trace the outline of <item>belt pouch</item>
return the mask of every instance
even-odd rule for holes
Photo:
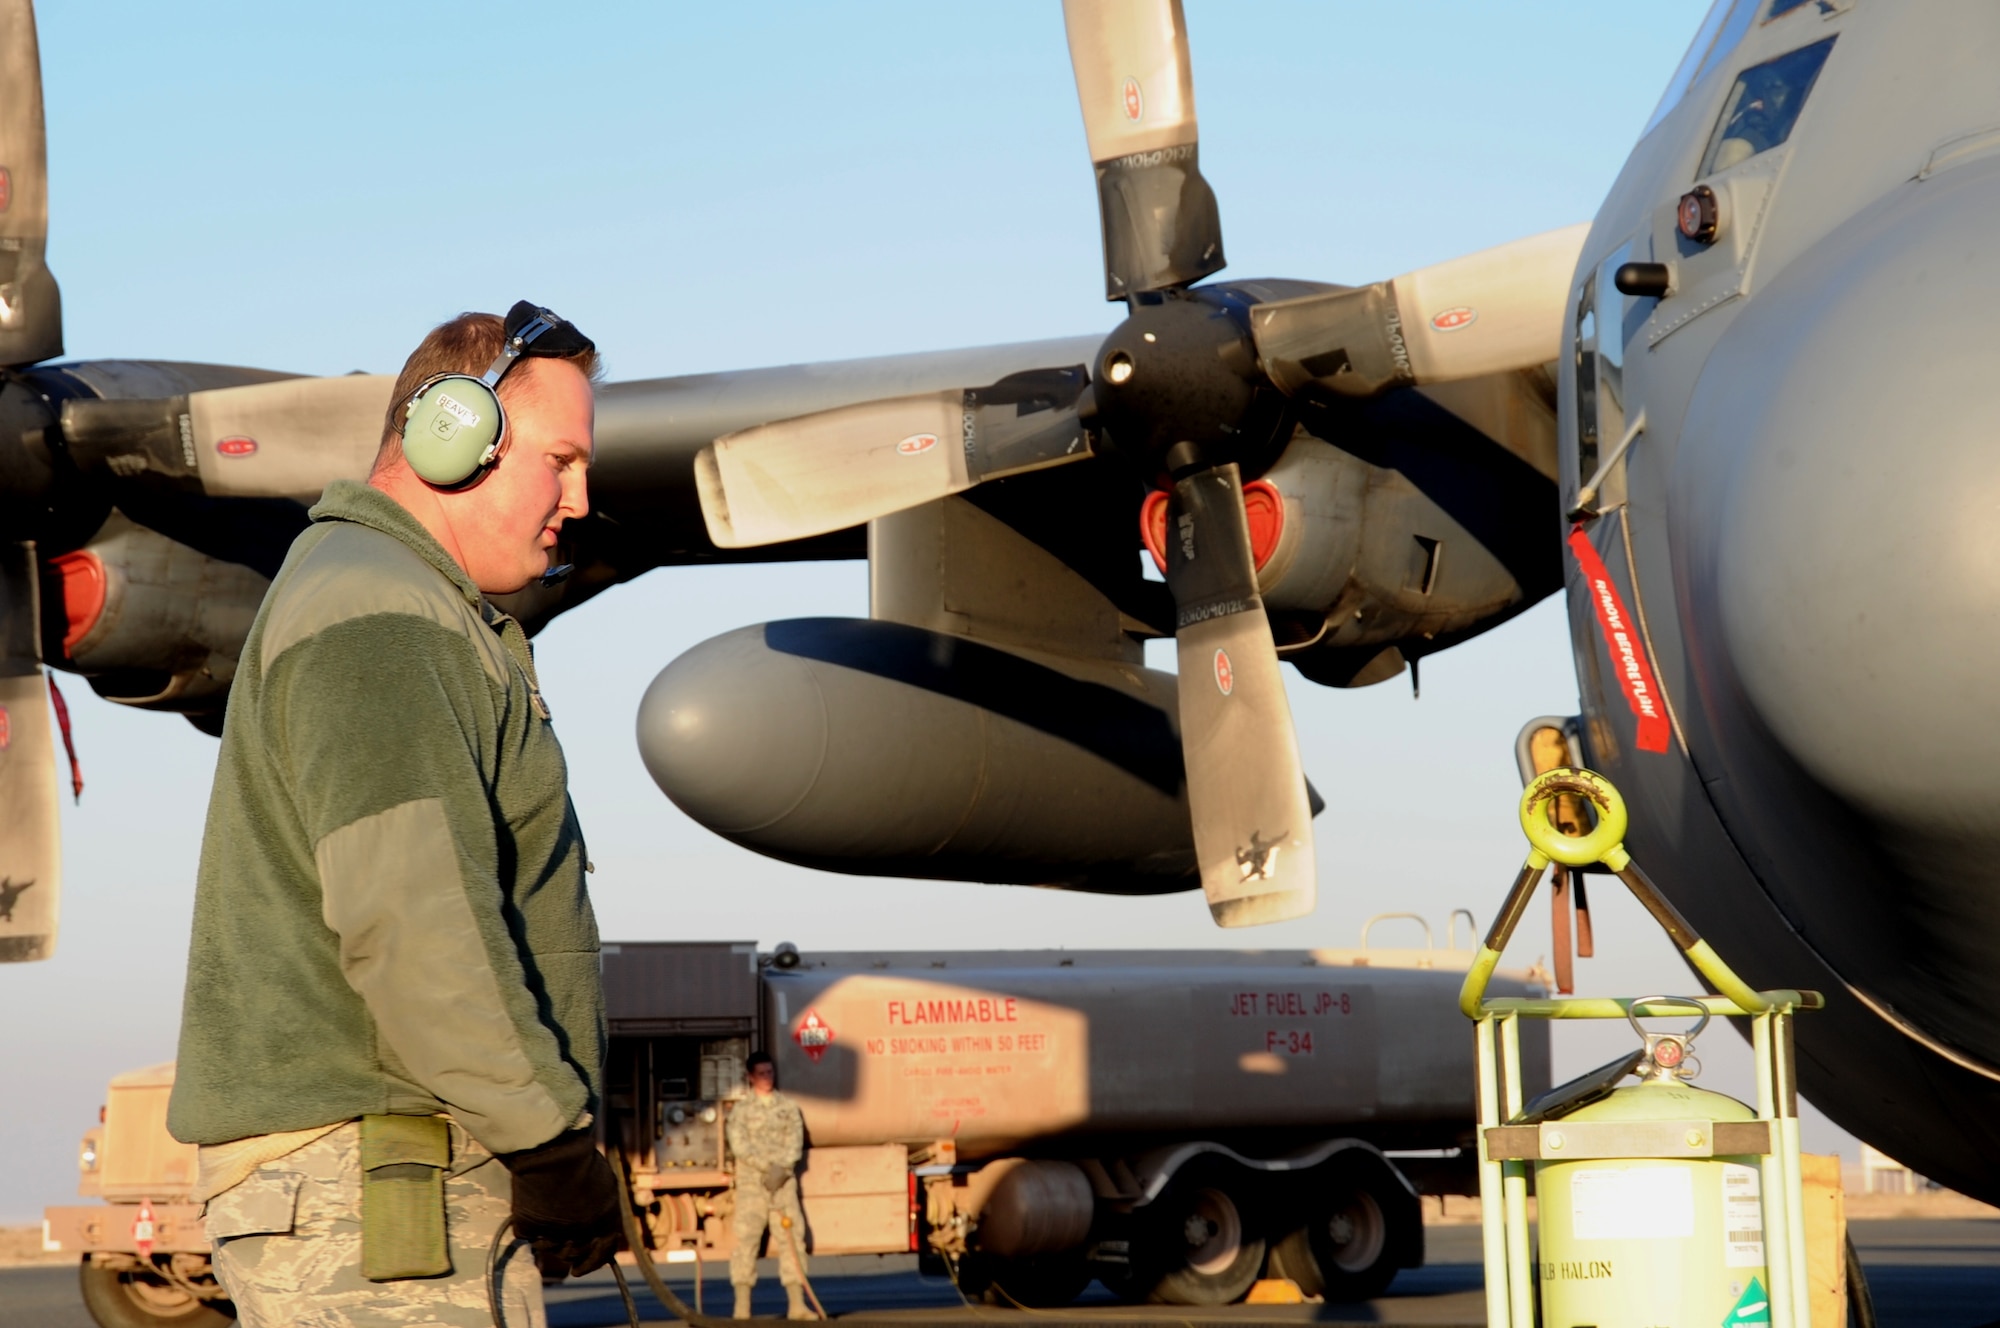
[[[370,1115],[361,1118],[362,1216],[362,1274],[368,1280],[379,1281],[438,1276],[452,1272],[444,1212],[444,1174],[449,1161],[449,1125],[442,1116]]]

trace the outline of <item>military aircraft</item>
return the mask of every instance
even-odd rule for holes
[[[1099,194],[1107,295],[1129,311],[1112,335],[611,385],[602,392],[593,516],[566,534],[572,578],[510,605],[533,625],[657,565],[866,556],[872,616],[760,624],[698,646],[662,672],[640,712],[641,746],[661,787],[699,822],[759,852],[824,869],[1139,893],[1201,888],[1225,926],[1294,916],[1312,907],[1314,798],[1299,766],[1278,664],[1329,687],[1380,682],[1568,587],[1582,705],[1575,755],[1612,775],[1633,801],[1632,850],[1701,929],[1754,981],[1825,988],[1831,1007],[1799,1023],[1802,1086],[1833,1118],[1929,1175],[1975,1194],[2000,1194],[1991,1135],[2000,1052],[1988,1020],[1992,798],[1980,674],[1983,379],[1969,360],[1995,267],[1979,228],[2000,135],[1985,77],[2000,21],[1966,3],[1910,12],[1863,0],[1718,0],[1596,221],[1354,288],[1293,279],[1224,280],[1220,204],[1201,176],[1190,57],[1178,3],[1066,6],[1070,50]],[[330,478],[364,472],[389,405],[385,378],[300,379],[236,368],[136,362],[60,364],[60,311],[46,266],[38,75],[26,2],[5,13],[0,320],[0,530],[7,558],[0,621],[10,738],[0,753],[0,872],[27,881],[0,936],[10,958],[48,953],[58,880],[42,664],[81,674],[99,694],[216,727],[243,632],[306,504]],[[1175,638],[1179,678],[1143,667],[1143,640]]]

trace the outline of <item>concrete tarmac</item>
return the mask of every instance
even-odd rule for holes
[[[831,1315],[910,1328],[927,1323],[1001,1322],[1027,1328],[1049,1328],[1063,1322],[1178,1325],[1334,1322],[1427,1325],[1474,1325],[1484,1321],[1477,1226],[1429,1227],[1427,1267],[1403,1272],[1382,1300],[1354,1305],[1238,1306],[1196,1312],[1174,1307],[1125,1307],[1094,1284],[1072,1312],[1040,1313],[965,1307],[948,1281],[919,1276],[911,1258],[815,1260],[814,1284]],[[1880,1328],[2000,1328],[2000,1219],[1865,1219],[1850,1224],[1873,1292]],[[0,1324],[12,1328],[95,1328],[78,1297],[75,1268],[66,1265],[0,1269]],[[549,1292],[550,1328],[597,1328],[626,1322],[608,1271]],[[755,1309],[761,1316],[781,1313],[785,1298],[768,1267],[758,1287]],[[726,1271],[715,1269],[722,1277],[705,1283],[705,1307],[711,1314],[729,1310]],[[646,1322],[667,1322],[671,1317],[632,1275],[636,1295]],[[678,1264],[668,1284],[682,1299],[692,1301],[692,1281]]]

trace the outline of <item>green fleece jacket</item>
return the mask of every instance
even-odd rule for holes
[[[597,1108],[604,1045],[597,927],[584,885],[585,847],[566,790],[566,765],[536,683],[529,643],[520,624],[488,604],[464,572],[404,508],[377,490],[345,480],[329,486],[263,602],[234,678],[201,855],[170,1131],[183,1142],[207,1144],[328,1124],[372,1113],[449,1113],[492,1151],[509,1152],[546,1142]]]

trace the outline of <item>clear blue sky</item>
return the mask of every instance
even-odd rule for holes
[[[196,359],[318,373],[393,371],[425,327],[460,310],[535,298],[571,316],[604,347],[617,379],[1108,330],[1117,312],[1103,302],[1094,193],[1055,3],[1001,5],[50,5],[41,17],[52,177],[50,260],[63,286],[70,356]],[[1420,702],[1402,681],[1347,694],[1292,681],[1308,771],[1331,804],[1318,824],[1323,903],[1316,917],[1256,933],[1218,934],[1196,896],[1135,900],[817,875],[739,852],[684,819],[646,779],[631,738],[636,701],[656,670],[695,642],[744,623],[812,613],[865,613],[865,569],[851,565],[657,572],[557,622],[538,647],[598,870],[592,883],[607,938],[737,938],[810,947],[1351,945],[1368,914],[1409,908],[1442,923],[1460,905],[1487,919],[1520,857],[1510,742],[1525,718],[1577,707],[1564,625],[1553,603],[1426,664]],[[1701,16],[1702,1],[1229,5],[1189,0],[1205,171],[1220,196],[1232,274],[1366,281],[1591,216]],[[53,962],[1,969],[0,1222],[25,1222],[72,1194],[74,1147],[112,1073],[173,1056],[194,868],[215,746],[177,718],[125,712],[69,685],[89,790],[66,814],[65,936]],[[1686,989],[1691,981],[1634,908],[1600,901],[1601,958],[1582,970],[1595,990]],[[1720,1087],[1748,1082],[1734,1035],[1718,1030],[1708,1059]],[[1559,1043],[1559,1068],[1582,1068],[1618,1049]],[[1539,913],[1513,952],[1525,963],[1548,948]]]

